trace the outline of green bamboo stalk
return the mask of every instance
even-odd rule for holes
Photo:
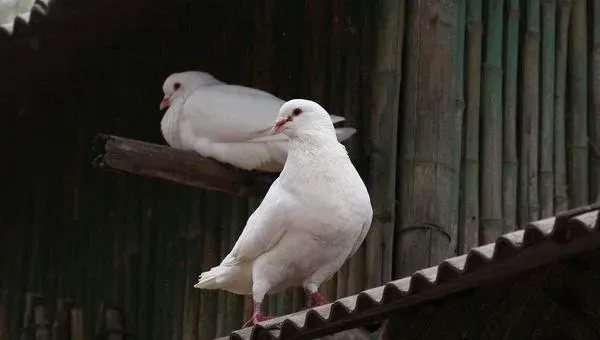
[[[454,178],[452,186],[452,194],[451,199],[454,204],[451,216],[451,223],[454,227],[452,229],[457,231],[457,237],[452,237],[449,247],[452,255],[456,255],[457,246],[461,228],[459,220],[461,215],[460,210],[461,186],[462,166],[463,123],[465,111],[465,42],[466,18],[466,0],[459,0],[456,4],[456,33],[455,58],[454,62],[455,70],[454,84],[456,100],[456,107],[455,134],[456,138],[453,153],[454,157]]]
[[[433,263],[437,263],[448,255],[450,239],[456,238],[457,231],[452,224],[452,211],[455,207],[451,194],[454,177],[454,143],[459,136],[455,136],[456,119],[454,81],[454,67],[456,27],[455,1],[432,2],[418,1],[407,6],[408,18],[405,49],[410,52],[406,54],[403,93],[402,138],[400,156],[400,175],[397,182],[399,197],[398,218],[396,218],[395,246],[396,250],[394,276],[401,277]],[[428,227],[430,223],[442,226],[442,230]]]
[[[572,5],[570,0],[560,0],[558,4],[558,27],[556,53],[556,83],[554,129],[555,129],[554,146],[555,197],[554,208],[556,213],[567,210],[569,205],[569,200],[567,192],[567,175],[566,142],[565,129],[566,125],[565,112],[566,89],[567,63],[569,30]]]
[[[597,1],[593,3],[593,47],[592,51],[593,59],[593,98],[594,110],[591,116],[594,122],[594,138],[592,138],[596,146],[600,146],[600,5]],[[596,159],[594,163],[594,175],[596,195],[595,201],[600,201],[600,160]]]
[[[481,211],[481,229],[480,242],[485,243],[491,242],[501,235],[503,230],[502,221],[502,136],[502,48],[503,26],[503,0],[487,0],[487,27],[485,60],[483,74],[482,123],[483,132],[482,141],[482,154],[481,191],[480,203]]]
[[[518,96],[517,89],[518,85],[519,49],[519,29],[520,7],[520,0],[510,0],[508,10],[508,14],[505,47],[506,45],[506,54],[504,96],[505,100],[504,115],[503,158],[503,173],[502,177],[503,195],[502,203],[503,207],[504,229],[504,233],[513,231],[517,229],[517,192],[518,170],[517,145],[517,100]]]
[[[522,227],[532,220],[537,220],[539,215],[538,188],[538,150],[539,138],[538,134],[539,128],[539,63],[540,41],[540,5],[539,0],[532,0],[527,2],[527,12],[525,40],[523,50],[523,85],[521,113],[521,139],[519,183],[519,204],[520,208],[519,215],[519,223]]]
[[[480,107],[481,71],[482,47],[482,34],[483,30],[482,17],[482,1],[467,1],[467,37],[466,86],[466,112],[465,121],[463,169],[462,176],[463,188],[461,198],[461,215],[459,231],[459,253],[464,253],[479,244],[479,141]]]
[[[570,206],[575,207],[588,204],[588,144],[587,79],[587,0],[574,0],[570,35],[569,64],[570,104],[568,124],[568,143],[569,147],[568,152],[568,182]]]
[[[371,147],[368,185],[373,205],[373,219],[370,231],[366,239],[366,289],[384,284],[383,272],[386,272],[386,281],[391,280],[395,206],[396,155],[398,116],[402,60],[403,18],[404,12],[403,3],[395,0],[377,2],[375,13],[376,22],[374,67],[375,71],[372,78],[371,97],[373,102],[371,106],[370,143]],[[385,255],[383,251],[390,249]]]
[[[540,126],[541,124],[540,155],[540,217],[545,218],[554,215],[554,175],[553,171],[554,161],[554,106],[555,84],[555,50],[556,28],[556,0],[544,0],[542,3],[542,71],[541,80],[542,92]]]

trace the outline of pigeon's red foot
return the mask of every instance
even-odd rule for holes
[[[329,303],[322,295],[317,292],[311,294],[312,305],[315,306],[321,306]]]
[[[268,320],[273,319],[273,317],[267,316],[262,315],[260,312],[255,312],[251,318],[241,327],[243,328],[250,327],[260,322]]]

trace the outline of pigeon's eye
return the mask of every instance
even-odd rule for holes
[[[297,116],[301,114],[302,112],[303,111],[299,108],[295,108],[292,113],[293,116]]]
[[[175,82],[173,86],[174,90],[178,90],[181,86],[182,85],[178,82]]]

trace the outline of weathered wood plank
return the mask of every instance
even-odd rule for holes
[[[231,194],[244,196],[264,194],[274,179],[274,174],[245,171],[240,170],[228,165],[199,155],[193,152],[174,149],[169,147],[115,136],[99,134],[95,139],[95,146],[97,154],[94,160],[94,165],[100,168],[105,168],[158,178],[182,184],[205,189],[226,192]]]

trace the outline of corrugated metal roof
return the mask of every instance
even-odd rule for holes
[[[252,328],[247,328],[233,332],[230,336],[221,339],[243,340],[264,339],[284,340],[293,339],[312,339],[344,330],[354,328],[375,321],[384,319],[387,314],[401,308],[410,306],[503,279],[525,270],[537,267],[583,251],[600,247],[599,204],[574,209],[550,218],[530,223],[525,229],[500,236],[495,243],[471,249],[468,254],[445,260],[438,266],[421,270],[409,277],[391,282],[386,285],[364,291],[356,295],[336,300],[331,304],[310,309],[270,320]],[[278,329],[273,329],[268,326],[278,325]]]
[[[51,0],[36,0],[29,11],[22,13],[18,13],[11,22],[7,22],[0,24],[0,28],[5,30],[9,33],[12,34],[15,23],[22,24],[28,24],[30,20],[33,16],[35,22],[38,18],[46,15],[48,6],[48,2]]]

